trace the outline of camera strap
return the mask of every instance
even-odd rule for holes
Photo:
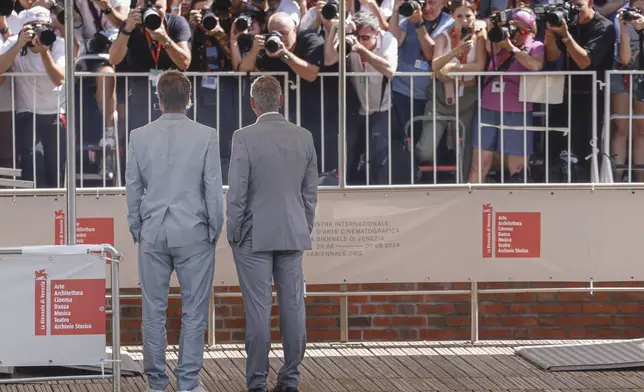
[[[152,41],[151,37],[148,31],[146,29],[144,32],[150,51],[150,53],[155,65],[155,69],[158,69],[158,62],[160,55],[162,47],[161,44],[155,41]],[[157,46],[156,51],[155,53],[153,47],[153,42],[155,42]]]
[[[639,64],[638,65],[638,69],[642,69],[644,66],[644,34],[642,31],[638,31],[639,41],[639,49],[638,60]]]
[[[95,27],[98,33],[99,32],[103,30],[103,29],[101,21],[101,17],[99,16],[97,11],[93,2],[88,2],[88,6],[92,15]]]
[[[514,60],[514,56],[508,54],[508,55],[505,59],[498,67],[494,67],[494,72],[503,72],[508,70]],[[481,90],[485,89],[494,79],[498,78],[498,76],[490,76],[484,80],[482,87],[481,85]],[[521,51],[529,55],[529,51],[525,48]],[[489,57],[491,57],[493,62],[494,55]],[[488,62],[489,66],[489,59]]]

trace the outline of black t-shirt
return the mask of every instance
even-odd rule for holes
[[[228,71],[232,71],[232,64],[231,60],[225,53],[218,41],[215,37],[208,36],[200,29],[196,29],[193,35],[191,53],[191,63],[188,70],[195,72],[201,72],[210,71],[215,72]]]
[[[602,81],[605,77],[605,71],[612,69],[614,60],[614,48],[616,37],[616,31],[612,22],[597,12],[595,12],[594,16],[589,23],[569,27],[570,33],[574,40],[589,53],[591,64],[585,71],[597,71],[597,79]],[[590,77],[578,77],[572,76],[572,91],[588,91],[592,88]],[[567,70],[572,71],[579,71],[581,70],[572,58],[566,54],[566,47],[558,40],[559,47],[564,55],[564,65]]]
[[[297,33],[297,40],[293,54],[303,60],[312,65],[319,67],[323,66],[324,45],[324,41],[320,35],[314,31],[302,31]],[[270,57],[263,51],[258,54],[256,61],[256,65],[259,70],[267,72],[288,72],[290,81],[296,82],[296,75],[289,65],[285,63],[278,57]],[[307,83],[307,82],[301,79],[301,83]]]
[[[164,48],[160,46],[158,61],[153,60],[159,46],[152,41],[148,42],[147,35],[144,29],[140,26],[133,31],[128,42],[128,48],[125,60],[127,64],[127,69],[131,72],[148,72],[152,69],[165,70],[178,68],[172,61]],[[188,22],[182,16],[172,15],[165,16],[166,27],[168,35],[175,43],[186,42],[190,41],[191,33]]]

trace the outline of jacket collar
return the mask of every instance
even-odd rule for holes
[[[183,113],[165,113],[161,115],[159,119],[162,120],[175,120],[188,119],[188,117]]]
[[[277,112],[270,112],[259,115],[255,123],[266,122],[287,121],[286,120],[282,115]]]

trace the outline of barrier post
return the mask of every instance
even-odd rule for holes
[[[341,339],[341,343],[346,343],[349,341],[348,326],[348,298],[345,294],[340,297],[340,317]],[[340,292],[347,292],[347,285],[343,283],[340,287]]]
[[[76,164],[75,141],[76,135],[75,122],[75,93],[74,68],[75,64],[74,57],[74,23],[65,23],[65,36],[69,38],[65,40],[65,79],[64,83],[66,98],[66,106],[67,164],[66,168],[68,181],[66,185],[67,193],[66,223],[67,227],[67,244],[72,245],[76,244]],[[74,20],[74,2],[66,1],[64,7],[66,20],[70,21]]]
[[[111,277],[112,299],[111,297],[112,307],[112,370],[113,392],[121,392],[121,373],[120,350],[120,345],[121,341],[120,334],[120,288],[119,271],[120,255],[116,249],[109,245],[103,245],[103,247],[110,255]]]
[[[471,343],[476,344],[479,339],[479,314],[478,291],[478,284],[475,280],[471,284]]]

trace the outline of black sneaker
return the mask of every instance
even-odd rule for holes
[[[279,385],[276,385],[272,392],[299,392],[299,390],[295,387],[287,387]]]

